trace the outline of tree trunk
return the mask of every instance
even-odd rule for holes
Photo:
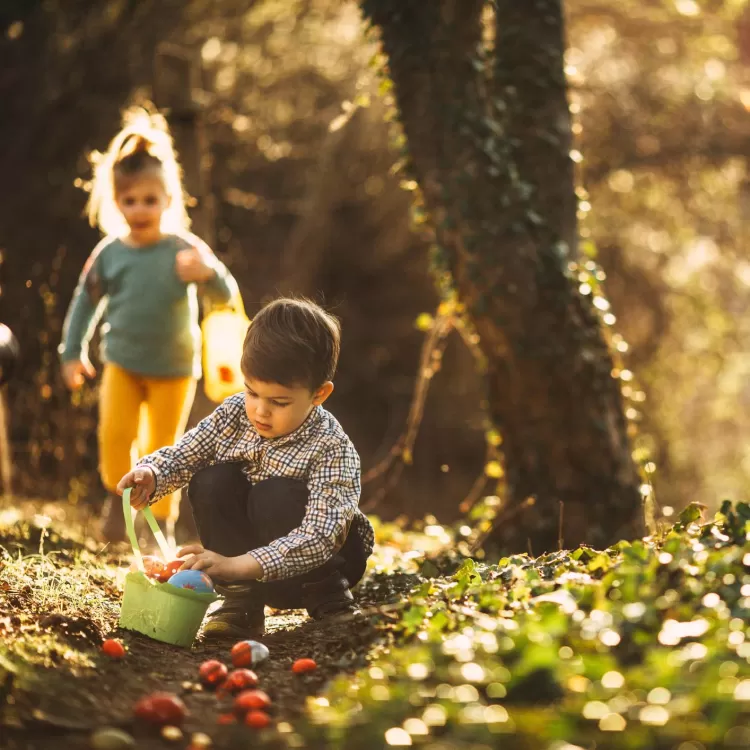
[[[509,504],[491,539],[503,552],[532,550],[534,554],[557,548],[561,519],[563,545],[605,545],[644,533],[639,475],[633,462],[619,384],[591,295],[582,293],[576,265],[577,226],[569,115],[563,66],[564,36],[561,0],[496,0],[493,49],[481,38],[491,22],[483,0],[361,0],[364,13],[379,28],[399,115],[407,138],[411,172],[418,183],[436,234],[436,266],[446,271],[479,337],[479,345],[487,363],[490,416],[503,437]]]

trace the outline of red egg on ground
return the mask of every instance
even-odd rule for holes
[[[101,651],[114,660],[120,660],[124,658],[126,653],[125,649],[121,642],[115,639],[106,639],[102,644]]]
[[[228,674],[227,679],[220,685],[220,691],[233,693],[257,686],[258,682],[258,677],[254,671],[246,669],[236,669]]]
[[[236,667],[249,667],[253,665],[252,641],[240,641],[233,646],[230,653],[231,655],[232,664]]]
[[[222,713],[217,718],[217,723],[221,725],[225,725],[232,724],[236,723],[237,720],[235,715],[231,713]]]
[[[265,712],[258,710],[251,710],[245,717],[245,725],[255,728],[266,728],[270,723],[270,717]]]
[[[209,660],[200,665],[199,672],[199,676],[202,683],[207,686],[217,686],[224,682],[228,674],[228,668],[221,662],[217,660]]]
[[[297,674],[313,671],[317,668],[317,664],[313,659],[307,658],[300,658],[295,661],[292,666],[292,671]]]
[[[134,713],[138,718],[158,726],[171,725],[178,725],[182,723],[187,713],[187,709],[181,699],[174,694],[163,692],[156,692],[142,698],[135,704]]]
[[[261,690],[247,690],[240,693],[235,699],[233,706],[236,713],[241,714],[254,710],[266,709],[272,704],[268,694]]]

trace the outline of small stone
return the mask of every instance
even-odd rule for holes
[[[210,748],[212,745],[212,740],[210,736],[204,733],[194,733],[191,738],[191,744],[196,750],[206,748]]]
[[[95,731],[91,736],[90,741],[90,747],[94,750],[129,750],[136,747],[135,739],[122,730],[114,728],[103,728]]]
[[[166,726],[161,729],[161,734],[164,739],[168,741],[174,742],[178,741],[182,739],[183,735],[182,731],[178,727],[172,726]]]

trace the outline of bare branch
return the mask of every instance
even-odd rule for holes
[[[362,486],[388,473],[398,459],[392,476],[386,480],[386,488],[391,489],[399,477],[405,463],[411,463],[411,457],[423,416],[425,403],[431,382],[441,358],[446,344],[446,338],[454,327],[453,316],[437,313],[431,329],[423,344],[418,372],[405,428],[384,459],[362,476]],[[385,495],[384,487],[363,505],[362,510],[369,511],[376,507]]]

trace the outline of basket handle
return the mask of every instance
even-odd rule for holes
[[[132,512],[130,502],[131,488],[126,488],[123,493],[123,510],[127,532],[133,551],[138,569],[142,572],[145,570],[142,554],[140,550],[134,527],[134,516]],[[169,561],[173,554],[149,506],[147,506],[142,512],[156,539],[162,555],[166,561]]]

